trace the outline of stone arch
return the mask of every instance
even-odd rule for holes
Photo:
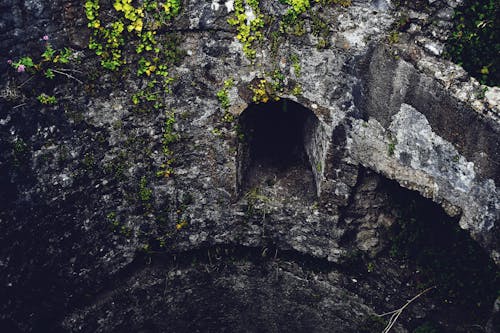
[[[303,193],[307,197],[313,200],[319,195],[319,186],[322,172],[324,155],[323,150],[317,139],[322,133],[326,133],[324,126],[313,111],[294,101],[287,99],[282,99],[266,103],[250,104],[239,116],[239,124],[241,132],[240,141],[238,146],[237,183],[237,188],[240,195],[252,188],[258,186],[272,186],[278,183],[283,190],[291,195]]]

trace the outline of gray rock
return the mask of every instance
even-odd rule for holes
[[[277,331],[360,332],[379,314],[397,309],[422,290],[423,273],[406,259],[392,256],[395,230],[405,218],[423,223],[422,218],[408,207],[414,204],[448,223],[442,243],[456,234],[464,235],[464,259],[478,243],[484,252],[479,256],[478,299],[443,308],[442,294],[427,294],[406,309],[393,331],[406,333],[428,319],[442,324],[444,331],[454,331],[490,318],[495,294],[483,295],[495,286],[490,267],[500,263],[499,228],[499,104],[493,87],[482,96],[482,87],[461,68],[439,58],[448,30],[451,10],[459,1],[434,1],[419,11],[420,2],[398,10],[409,13],[412,23],[408,34],[401,32],[398,41],[390,44],[386,38],[400,16],[388,1],[355,1],[348,7],[332,6],[304,17],[304,35],[282,37],[274,49],[268,40],[258,45],[254,63],[248,60],[227,19],[234,9],[231,1],[184,2],[183,13],[160,33],[178,32],[186,56],[168,70],[174,79],[170,94],[164,96],[164,111],[138,112],[129,98],[147,83],[132,71],[106,72],[86,46],[90,35],[81,4],[73,1],[3,1],[0,14],[1,48],[10,52],[0,55],[2,78],[0,106],[0,290],[0,327],[15,332],[224,331]],[[277,69],[286,78],[274,95],[287,104],[266,104],[283,110],[299,109],[301,120],[290,123],[298,129],[284,144],[279,130],[267,132],[269,144],[255,145],[255,128],[248,122],[254,102],[251,86],[263,79],[270,80]],[[71,71],[84,83],[62,77],[58,82],[29,79],[7,67],[7,60],[43,51],[41,36],[47,34],[56,48],[68,46],[79,49],[82,60]],[[167,111],[174,113],[177,142],[171,144],[173,176],[155,176],[167,160],[162,141]],[[296,158],[267,164],[258,154],[279,142]],[[230,77],[235,85],[227,90],[235,122],[227,123],[216,95]],[[42,88],[58,96],[59,104],[47,107],[32,98],[35,91]],[[261,1],[261,10],[270,16],[286,13],[287,5],[276,1]],[[312,31],[317,17],[326,19],[328,32],[323,49]]]

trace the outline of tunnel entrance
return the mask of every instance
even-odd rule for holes
[[[243,136],[239,147],[238,186],[240,194],[244,193],[250,189],[267,187],[275,190],[275,194],[287,194],[313,200],[316,198],[316,187],[311,160],[315,158],[308,151],[307,146],[311,144],[311,134],[318,125],[319,121],[312,111],[291,100],[283,99],[279,101],[250,105],[240,116],[239,123]]]

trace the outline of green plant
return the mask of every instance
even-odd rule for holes
[[[322,164],[319,160],[316,165],[316,171],[319,173],[321,173],[322,169]]]
[[[233,88],[234,83],[233,79],[228,79],[224,81],[224,84],[222,89],[218,91],[216,95],[222,108],[226,110],[230,107],[229,93],[229,89]]]
[[[27,145],[23,139],[17,139],[14,143],[13,148],[14,154],[18,155],[20,154],[24,154],[27,150]]]
[[[319,3],[323,5],[329,5],[334,4],[339,5],[343,7],[347,7],[351,5],[352,4],[352,0],[315,0],[316,3]]]
[[[107,214],[106,219],[107,217],[108,222],[110,222],[113,230],[118,230],[118,229],[120,225],[119,218],[118,220],[116,212],[111,212]]]
[[[225,109],[229,108],[230,104],[230,103],[227,90],[223,89],[217,92],[217,97],[222,108]]]
[[[173,152],[171,148],[171,145],[179,140],[179,136],[174,130],[174,126],[176,122],[175,116],[174,112],[166,112],[165,117],[164,129],[162,139],[162,149],[165,161],[161,166],[160,170],[155,174],[159,177],[164,177],[168,178],[173,174],[173,170],[172,165],[175,160],[173,157]]]
[[[286,16],[286,20],[291,21],[292,21],[296,20],[299,15],[306,12],[311,6],[309,0],[280,0],[280,2],[287,4],[291,6],[292,7],[288,9]]]
[[[465,0],[460,7],[456,8],[454,18],[454,27],[451,36],[447,41],[446,56],[456,63],[464,67],[470,74],[478,79],[481,83],[493,86],[500,85],[500,28],[500,7],[497,0]]]
[[[272,93],[271,88],[272,86],[268,83],[266,79],[260,79],[257,83],[256,85],[249,86],[253,93],[252,101],[256,103],[267,103],[271,97]]]
[[[292,54],[290,57],[291,62],[294,69],[295,76],[300,77],[301,73],[301,69],[300,60],[297,54]]]
[[[312,20],[311,26],[313,35],[318,37],[318,42],[316,46],[319,49],[323,49],[329,46],[328,41],[330,37],[330,29],[328,24],[326,20],[320,17],[320,15],[316,12],[314,10],[311,16]]]
[[[212,130],[212,134],[218,137],[221,137],[222,135],[222,133],[220,129],[216,128],[215,128],[213,129]]]
[[[30,70],[35,68],[36,67],[31,57],[25,56],[26,57],[21,57],[17,62],[13,62],[12,65],[14,68],[20,72],[22,72],[26,70],[26,69]]]
[[[394,155],[397,142],[396,138],[395,138],[391,136],[389,137],[388,150],[388,154],[389,156],[393,156]]]
[[[41,103],[47,105],[51,105],[57,103],[57,100],[55,96],[50,96],[44,93],[41,94],[37,96],[37,100]]]
[[[99,0],[90,0],[85,2],[85,11],[88,22],[88,27],[92,29],[93,34],[89,42],[89,49],[94,50],[97,56],[101,57],[101,65],[105,68],[111,70],[115,70],[125,62],[122,59],[122,51],[121,49],[125,43],[123,35],[125,27],[122,20],[116,21],[111,23],[105,27],[102,26],[99,10],[100,9]]]
[[[280,70],[274,70],[271,74],[271,82],[272,88],[274,92],[283,92],[285,87],[285,83],[286,77]]]
[[[232,123],[234,120],[234,115],[229,112],[229,108],[231,104],[230,102],[229,95],[229,89],[231,89],[234,85],[234,80],[232,79],[228,79],[224,81],[224,83],[223,88],[218,91],[216,95],[220,104],[222,109],[224,110],[224,114],[222,118],[223,121],[228,123]]]
[[[158,62],[169,55],[161,54],[167,49],[156,40],[156,31],[162,26],[179,14],[181,7],[180,0],[169,0],[160,2],[155,0],[145,0],[136,5],[130,0],[114,0],[113,7],[116,12],[115,21],[107,22],[101,21],[100,5],[99,0],[88,0],[85,4],[85,10],[88,21],[88,26],[92,29],[93,33],[89,43],[89,48],[94,51],[101,59],[101,64],[105,69],[116,70],[127,62],[122,56],[124,47],[131,41],[136,44],[135,50],[137,54],[151,52],[154,56],[149,59],[142,57],[139,64],[138,76],[145,73],[149,76],[159,68]]]
[[[147,180],[146,176],[144,176],[140,179],[139,190],[139,196],[140,200],[144,203],[149,202],[152,198],[153,191],[149,188],[147,184]]]
[[[258,187],[253,187],[246,193],[244,197],[247,201],[248,205],[246,213],[246,216],[249,218],[256,213],[262,213],[262,217],[266,216],[267,211],[267,207],[265,207],[261,210],[258,211],[256,208],[256,205],[261,204],[267,204],[271,202],[270,198],[265,195],[263,195]]]
[[[371,273],[374,272],[375,268],[375,264],[373,262],[369,262],[367,265],[367,272]]]
[[[244,53],[248,59],[252,60],[256,57],[255,45],[263,39],[262,30],[264,26],[263,14],[261,14],[258,0],[234,0],[234,15],[226,21],[232,26],[236,27],[238,33],[236,37],[242,44]],[[249,19],[246,14],[246,10],[245,5],[248,5],[252,10],[255,17],[253,19]]]
[[[388,40],[389,44],[394,44],[398,43],[399,39],[399,31],[391,31],[388,36]]]
[[[302,88],[300,84],[296,84],[293,88],[292,91],[291,91],[294,96],[300,96],[302,93]]]
[[[326,39],[322,38],[320,38],[317,43],[316,47],[318,50],[327,48],[328,46],[328,41]]]
[[[45,77],[49,79],[53,79],[55,76],[55,75],[52,69],[48,68],[50,69],[47,69],[44,73]]]
[[[71,60],[76,60],[74,53],[71,49],[67,48],[61,49],[54,49],[50,43],[46,43],[44,51],[40,55],[39,57],[34,58],[30,56],[25,56],[21,57],[16,61],[9,60],[8,63],[19,73],[26,73],[32,76],[31,78],[24,82],[28,82],[33,78],[53,80],[58,75],[77,81],[79,83],[83,83],[81,81],[69,73],[76,71],[67,66]],[[39,93],[35,98],[41,103],[47,105],[55,104],[57,100],[55,96],[44,93]],[[34,90],[35,95],[44,84],[29,89],[24,87],[25,90],[29,90],[31,95]],[[24,85],[23,83],[20,87]]]

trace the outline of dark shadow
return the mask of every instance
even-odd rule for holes
[[[239,123],[243,136],[239,148],[239,185],[240,193],[252,188],[264,186],[272,186],[281,181],[281,187],[286,187],[289,194],[308,197],[315,197],[315,185],[310,163],[305,148],[307,141],[306,129],[309,124],[318,122],[317,118],[310,110],[295,102],[288,100],[279,100],[281,101],[250,105],[240,116]]]

